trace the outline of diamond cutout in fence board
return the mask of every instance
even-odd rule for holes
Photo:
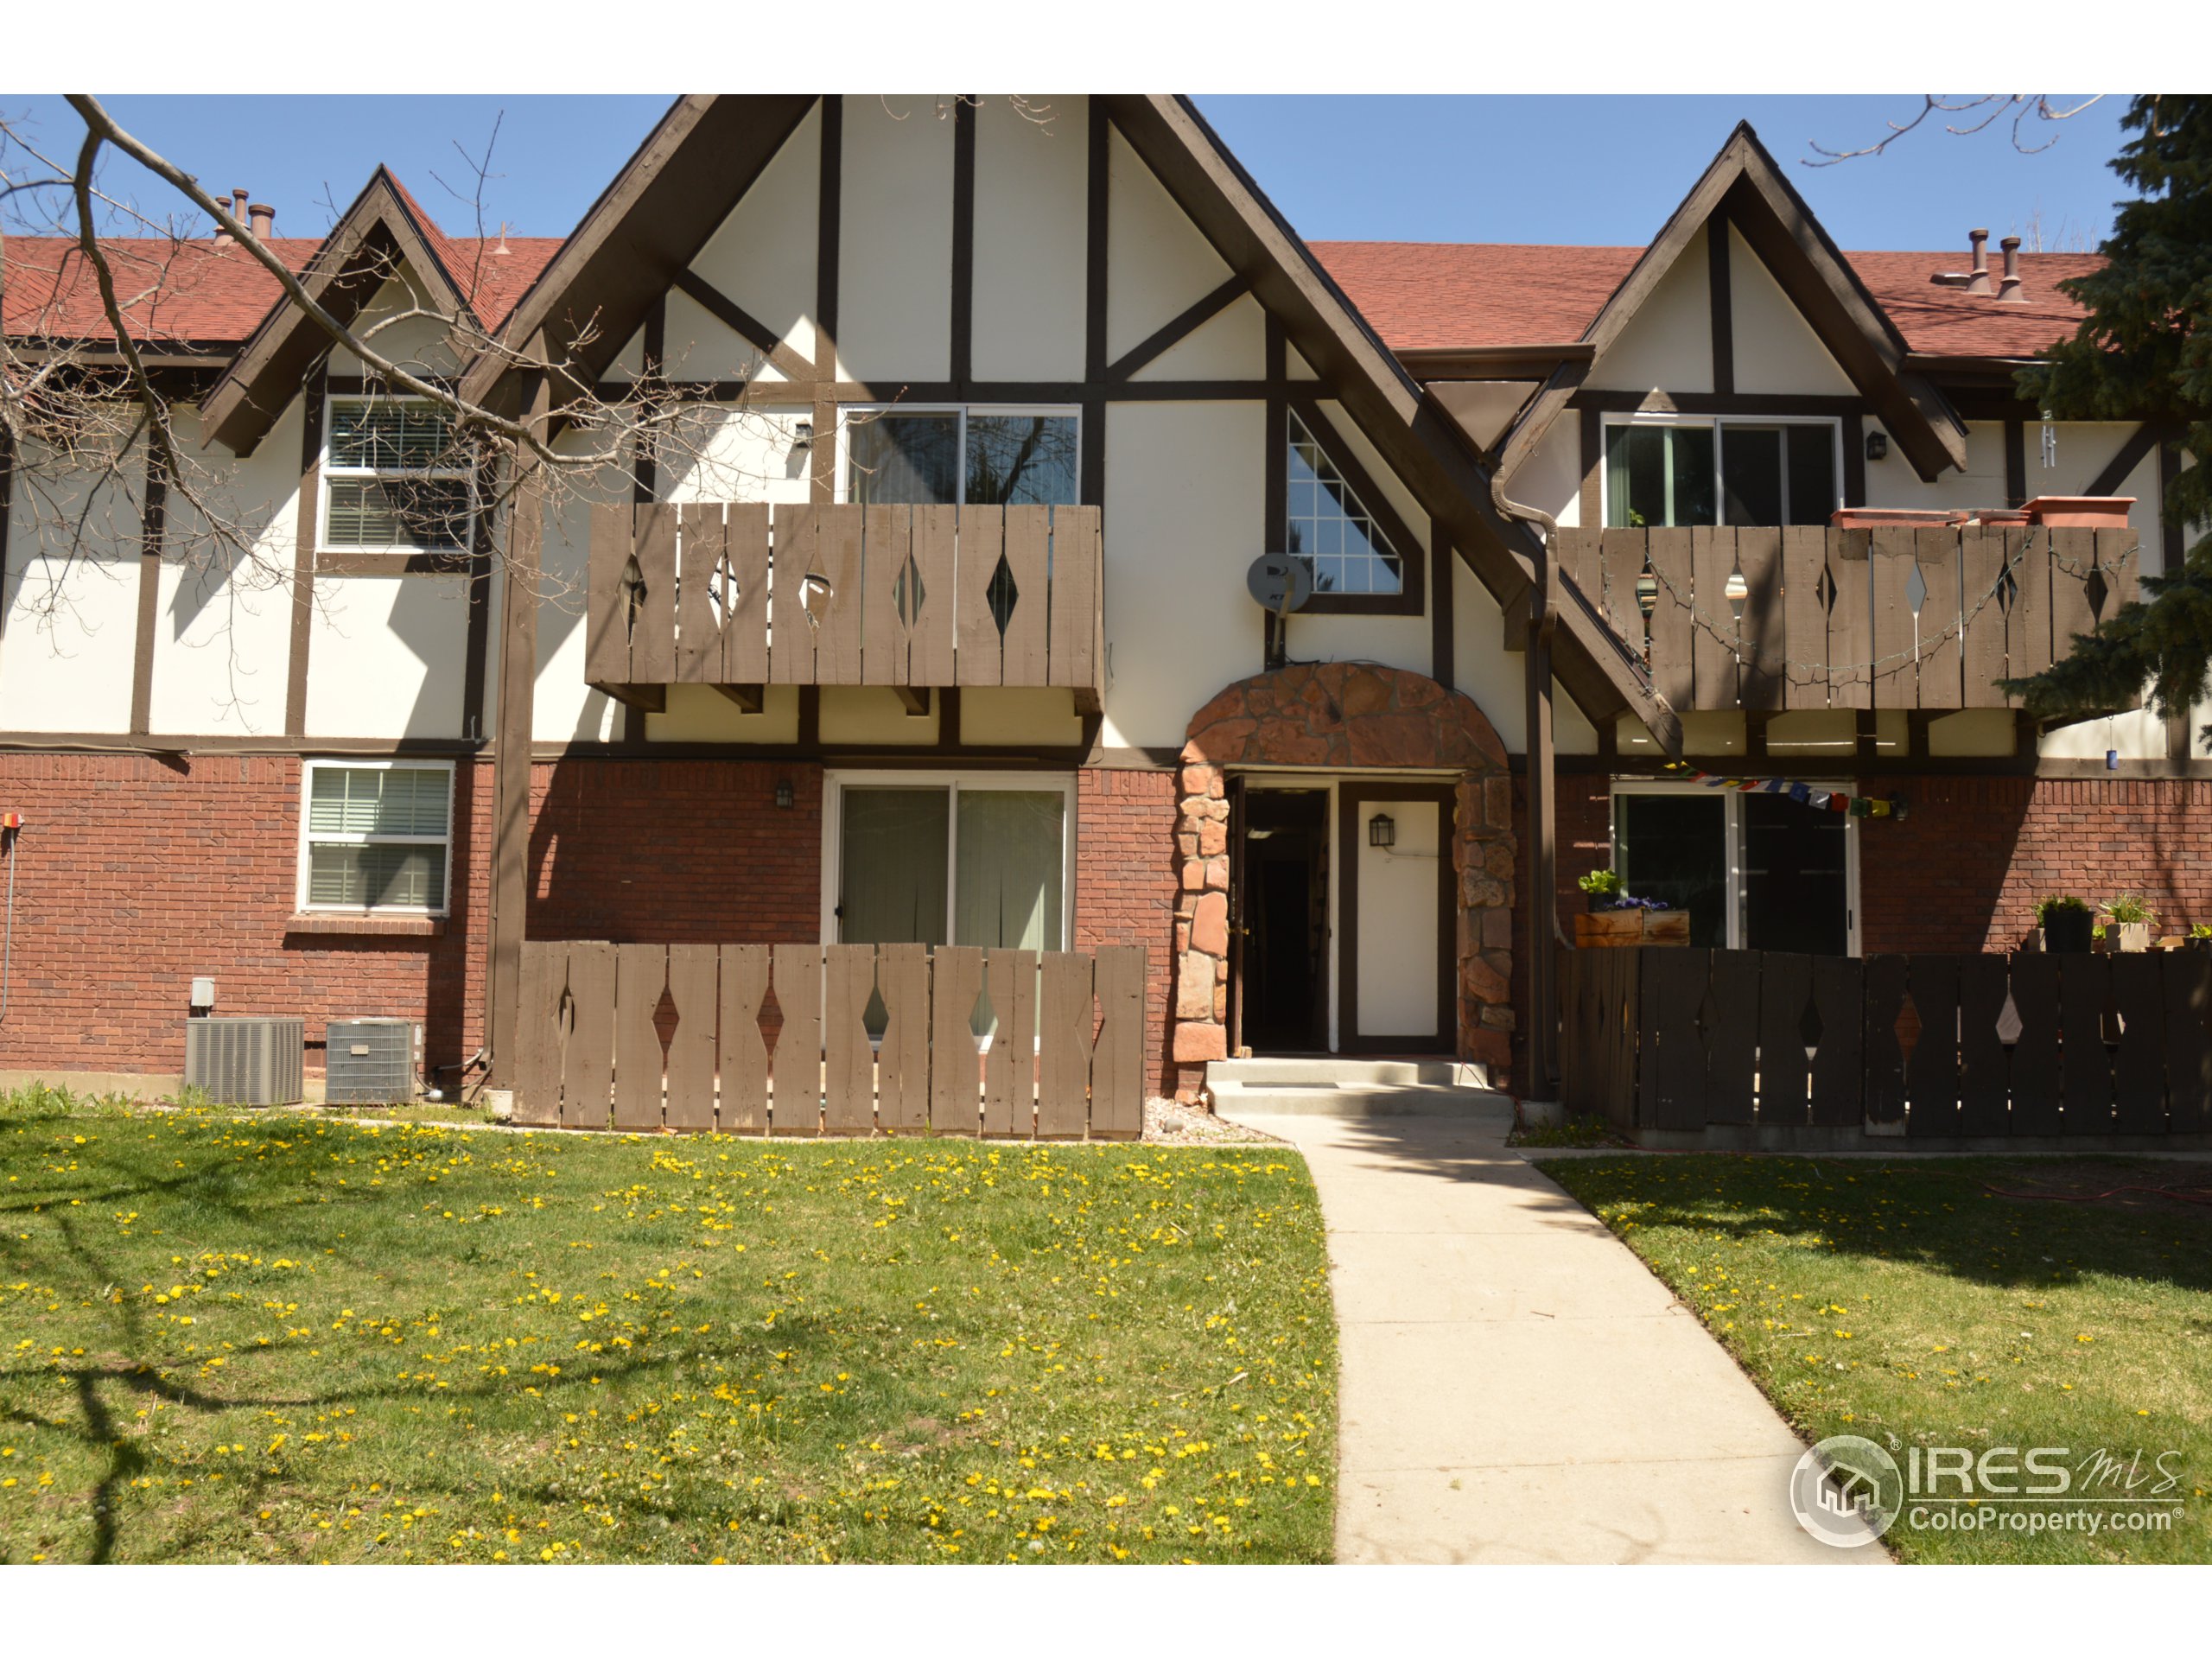
[[[1002,551],[998,560],[987,589],[987,598],[1002,640],[1009,625],[1020,594],[1011,568]]]
[[[1923,1021],[1909,990],[1902,1000],[1893,1027],[1904,1067],[1910,1071],[1913,1053],[1923,1029]]]
[[[1799,1023],[1799,1029],[1808,1067],[1816,1054],[1822,1033],[1822,1024],[1815,1001],[1808,998]]]
[[[810,626],[818,631],[823,625],[828,607],[835,597],[834,585],[826,575],[810,570],[803,577],[801,584],[801,607]]]
[[[872,1050],[880,1051],[889,1021],[889,1014],[879,986],[874,986],[862,1015],[862,1021]]]
[[[2093,568],[2085,582],[2085,593],[2094,618],[2101,621],[2106,603],[2110,595],[2110,585],[2101,568]]]
[[[639,563],[633,554],[626,564],[620,585],[625,625],[626,639],[633,640],[645,595],[645,583]]]
[[[2114,995],[2108,991],[2101,1014],[2101,1035],[2102,1042],[2108,1050],[2116,1051],[2124,1035],[2126,1020]]]
[[[709,575],[707,589],[709,601],[719,623],[726,624],[736,610],[741,596],[735,572],[726,555],[717,562]]]
[[[1994,589],[1994,599],[2001,613],[2008,616],[2018,598],[2018,584],[2017,575],[2011,566],[2007,565],[2002,570]]]
[[[925,595],[925,589],[918,564],[910,551],[894,582],[893,591],[893,609],[910,633],[916,625]]]
[[[2024,1025],[2017,1005],[2008,988],[2004,1004],[1995,1023],[1995,1032],[2000,1044],[2009,1049],[2018,1044],[2023,1033]]]
[[[1832,614],[1838,595],[1838,587],[1829,569],[1823,563],[1815,583],[1815,594],[1823,614]]]
[[[1708,982],[1704,995],[1700,1000],[1693,1022],[1693,1028],[1697,1034],[1701,1045],[1708,1043],[1719,1020],[1719,1012],[1714,1001],[1714,991]]]
[[[667,1052],[672,1045],[682,1015],[670,988],[664,984],[654,1012],[653,1025],[661,1043],[664,1061]]]
[[[997,1022],[997,1015],[990,996],[987,977],[982,984],[969,1016],[969,1028],[976,1039],[979,1052],[987,1050],[995,1033]]]
[[[1916,562],[1909,573],[1905,586],[1904,595],[1910,610],[1916,619],[1919,617],[1930,591],[1919,566]]]

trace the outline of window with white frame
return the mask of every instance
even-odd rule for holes
[[[1857,823],[1847,815],[1800,803],[1786,793],[1753,792],[1705,785],[1618,781],[1613,785],[1613,864],[1627,893],[1689,913],[1692,945],[1835,955],[1856,954]]]
[[[1348,480],[1294,410],[1289,412],[1287,512],[1287,552],[1310,567],[1317,594],[1399,594],[1403,591],[1404,560]]]
[[[1840,423],[1831,419],[1778,420],[1718,417],[1707,420],[1633,418],[1606,423],[1605,429],[1605,524],[1618,528],[1726,524],[1766,526],[1826,524],[1838,505]]]
[[[306,763],[298,893],[300,910],[442,915],[448,912],[454,768],[450,762],[315,760]]]
[[[1065,949],[1070,925],[1073,783],[1064,775],[865,772],[835,774],[830,779],[825,847],[825,937],[849,944],[906,942],[1041,950]]]
[[[1079,413],[1073,409],[956,406],[849,407],[842,412],[841,498],[855,503],[932,505],[1077,505],[1079,496]]]
[[[473,475],[466,455],[454,450],[448,412],[424,398],[372,395],[333,397],[327,401],[325,448],[321,468],[322,502],[320,546],[326,550],[465,553],[470,545],[475,503]]]

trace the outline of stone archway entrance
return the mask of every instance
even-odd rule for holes
[[[1454,773],[1450,836],[1454,878],[1457,1054],[1502,1074],[1510,1063],[1514,1017],[1510,999],[1515,842],[1511,827],[1511,788],[1505,749],[1486,716],[1471,699],[1420,674],[1369,664],[1294,665],[1237,682],[1217,695],[1192,717],[1182,752],[1178,836],[1180,868],[1172,1052],[1179,1094],[1195,1096],[1207,1060],[1227,1058],[1230,944],[1230,770],[1250,767],[1310,767],[1318,772],[1382,768]]]

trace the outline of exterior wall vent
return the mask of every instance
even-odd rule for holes
[[[411,1101],[415,1095],[414,1022],[409,1019],[357,1018],[327,1023],[325,1101],[331,1104],[385,1104]]]
[[[297,1103],[303,1099],[304,1019],[299,1017],[211,1016],[186,1020],[185,1084],[202,1090],[214,1102],[228,1104],[265,1105]]]

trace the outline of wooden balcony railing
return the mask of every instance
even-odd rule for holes
[[[662,709],[670,683],[709,683],[754,709],[769,684],[891,687],[918,709],[932,687],[1066,687],[1086,714],[1103,706],[1102,517],[1096,506],[779,505],[713,502],[595,507],[589,549],[586,679],[633,706]]]
[[[2134,531],[1964,526],[1935,529],[1717,528],[1560,531],[1562,570],[1649,668],[1656,690],[1675,709],[1897,709],[1936,710],[2017,706],[1993,682],[2033,674],[2068,654],[2073,640],[2137,595],[2139,538]],[[1648,622],[1638,601],[1638,580],[1647,578]]]

